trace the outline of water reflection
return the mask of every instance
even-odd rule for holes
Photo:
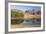
[[[41,18],[37,19],[25,20],[17,20],[15,19],[16,20],[11,20],[11,24],[28,24],[39,25],[41,24],[41,19],[39,19]]]
[[[35,24],[38,25],[36,24],[40,25],[41,23],[41,19],[33,19],[29,20],[24,20],[23,23],[20,24]]]

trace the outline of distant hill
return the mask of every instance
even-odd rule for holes
[[[12,9],[11,12],[11,17],[16,17],[14,18],[19,17],[24,17],[23,11],[21,10],[16,9]]]
[[[11,11],[21,11],[23,10],[15,9],[11,9]]]

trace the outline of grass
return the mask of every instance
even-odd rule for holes
[[[40,25],[27,25],[21,24],[17,24],[15,25],[11,25],[11,28],[33,28],[40,27]]]

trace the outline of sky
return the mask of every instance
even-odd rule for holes
[[[39,6],[28,6],[16,5],[11,5],[11,9],[15,9],[24,10],[30,10],[34,9],[37,10],[41,10],[41,7]]]

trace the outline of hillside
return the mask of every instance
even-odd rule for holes
[[[21,10],[16,9],[12,9],[11,12],[11,17],[24,17],[23,11]]]

